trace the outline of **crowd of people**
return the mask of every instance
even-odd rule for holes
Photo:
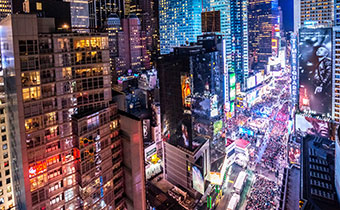
[[[256,176],[255,179],[256,179],[252,187],[250,194],[247,198],[247,202],[246,207],[247,210],[264,210],[264,209],[268,210],[277,209],[278,203],[277,201],[280,194],[280,187],[273,181],[271,181],[261,176]]]
[[[262,166],[263,166],[267,169],[274,172],[277,168],[279,168],[281,161],[284,160],[286,148],[286,146],[282,141],[283,137],[281,136],[277,137],[279,138],[272,138],[268,143],[268,145],[262,157],[261,164],[262,162]]]

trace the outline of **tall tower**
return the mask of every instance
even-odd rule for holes
[[[252,70],[264,70],[269,58],[273,55],[273,51],[272,46],[274,25],[277,23],[278,13],[278,0],[249,0],[248,9],[248,18],[249,50],[250,66]]]
[[[296,3],[300,3],[299,6],[300,10],[300,14],[299,19],[300,17],[300,23],[299,23],[301,27],[311,25],[315,25],[325,27],[330,27],[333,25],[334,21],[334,0],[316,0],[312,1],[306,0],[300,0],[300,1]]]
[[[248,25],[247,6],[248,0],[210,0],[210,7],[216,11],[220,11],[221,17],[221,34],[226,40],[226,59],[229,73],[236,73],[236,82],[241,84],[241,87],[245,85],[245,80],[248,76],[248,35]]]
[[[0,63],[0,135],[2,144],[0,152],[0,161],[3,165],[0,168],[0,193],[1,195],[0,200],[1,204],[0,208],[9,209],[16,206],[15,197],[15,193],[13,189],[13,182],[12,177],[13,173],[12,169],[10,148],[11,146],[10,140],[8,137],[9,130],[8,129],[8,119],[6,116],[7,111],[6,108],[6,98],[3,74],[5,73],[2,68],[2,64]],[[13,12],[18,10],[17,5],[13,6],[11,0],[5,0],[0,2],[0,21],[1,21]],[[0,55],[0,60],[1,62],[1,53]]]
[[[168,54],[173,51],[173,48],[182,45],[187,45],[191,42],[197,42],[197,36],[201,34],[201,22],[202,2],[197,0],[159,0],[159,19],[160,41],[160,54]]]
[[[119,133],[119,122],[116,105],[111,102],[111,82],[109,60],[108,39],[106,34],[99,34],[55,33],[54,18],[39,18],[32,14],[15,14],[4,19],[1,23],[2,30],[1,39],[5,44],[1,45],[2,63],[5,74],[4,78],[7,101],[9,138],[11,142],[11,164],[13,168],[12,180],[18,209],[86,209],[121,208],[125,205],[122,162],[122,148]]]

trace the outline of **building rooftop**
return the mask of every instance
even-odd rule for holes
[[[335,151],[333,146],[334,142],[326,138],[316,136],[308,135],[302,140],[301,163],[301,190],[300,199],[304,201],[304,205],[303,209],[325,209],[332,210],[339,209],[340,207],[337,202],[337,196],[335,192],[334,179],[334,165]]]

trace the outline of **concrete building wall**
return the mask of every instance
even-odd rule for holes
[[[142,123],[139,119],[125,115],[121,115],[120,120],[121,127],[123,134],[123,145],[125,181],[125,191],[128,199],[127,204],[129,210],[146,210],[146,201],[145,182],[144,159],[143,133],[142,130]]]

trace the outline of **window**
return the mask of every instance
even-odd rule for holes
[[[4,152],[3,157],[5,159],[9,157],[8,152]]]
[[[74,196],[74,189],[72,188],[70,189],[65,191],[64,196],[65,194],[65,201],[67,202],[73,198]]]
[[[10,170],[8,168],[5,172],[6,177],[8,175],[10,175]]]
[[[7,150],[7,144],[3,144],[3,147],[2,145],[3,150]]]
[[[4,136],[3,134],[2,139],[3,142],[7,140],[7,136],[5,134]]]
[[[23,98],[25,102],[28,101],[33,100],[40,99],[41,94],[41,90],[40,87],[33,87],[29,88],[24,88],[22,89],[23,93]]]
[[[4,195],[3,194],[3,190],[1,188],[0,190],[0,196]]]
[[[40,2],[36,2],[36,9],[38,10],[42,10],[42,3]]]
[[[9,165],[9,161],[5,161],[4,163],[4,167],[8,167]]]
[[[6,184],[10,184],[11,182],[10,178],[7,178],[6,180]]]

